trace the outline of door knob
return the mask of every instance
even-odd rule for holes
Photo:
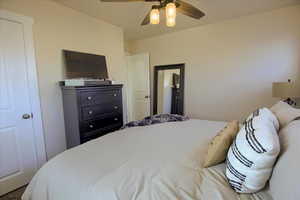
[[[148,95],[147,95],[143,98],[147,98],[146,99],[151,97]]]
[[[22,118],[24,119],[28,119],[32,117],[31,116],[30,114],[23,114]]]

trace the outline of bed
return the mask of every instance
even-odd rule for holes
[[[191,119],[183,122],[172,122],[142,127],[129,128],[115,132],[66,151],[52,159],[39,170],[27,188],[23,196],[22,200],[147,200],[181,199],[186,200],[251,200],[262,199],[267,200],[272,199],[267,189],[255,194],[247,194],[239,195],[230,188],[224,175],[225,165],[221,164],[207,169],[202,168],[208,144],[214,135],[225,126],[225,122],[208,121]]]

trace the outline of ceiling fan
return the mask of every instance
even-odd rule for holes
[[[201,11],[197,8],[192,5],[181,0],[100,0],[103,2],[158,2],[158,4],[152,6],[151,10],[150,11],[146,16],[142,22],[141,25],[154,24],[159,24],[160,19],[159,14],[160,16],[160,10],[165,10],[166,14],[166,26],[171,27],[175,26],[176,22],[176,12],[186,15],[195,19],[199,19],[206,15]]]

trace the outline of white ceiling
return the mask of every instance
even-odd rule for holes
[[[205,17],[199,20],[196,20],[180,14],[177,15],[177,23],[175,27],[171,28],[166,27],[163,18],[159,25],[155,25],[139,26],[145,16],[149,11],[153,3],[139,2],[117,3],[105,3],[98,0],[53,0],[66,6],[87,14],[87,15],[101,19],[105,21],[123,28],[126,40],[134,40],[154,36],[172,31],[176,31],[210,23],[215,23],[224,20],[238,17],[255,13],[262,12],[278,8],[292,5],[300,3],[300,0],[184,0],[190,3],[206,13]]]

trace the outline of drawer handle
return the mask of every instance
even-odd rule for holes
[[[114,106],[114,109],[118,109],[118,106]]]
[[[92,97],[90,96],[87,97],[88,100],[92,100]]]
[[[93,111],[91,109],[88,113],[89,115],[93,114]]]
[[[115,97],[118,95],[116,93],[112,95]]]
[[[114,121],[118,121],[118,118],[114,118]]]
[[[91,128],[95,128],[94,127],[92,124],[88,126]]]

